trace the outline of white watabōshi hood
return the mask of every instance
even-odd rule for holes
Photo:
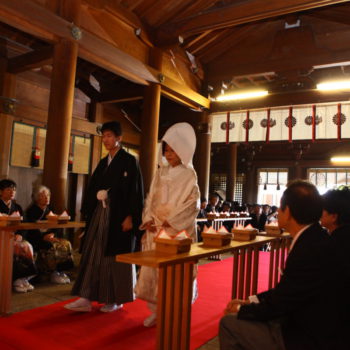
[[[171,126],[166,132],[162,139],[162,141],[166,142],[177,154],[180,158],[183,165],[192,167],[192,159],[195,151],[196,145],[196,136],[193,127],[189,124],[184,122],[182,123],[177,123]],[[162,146],[161,144],[159,159],[163,160],[161,165],[167,164],[165,157],[162,157]]]

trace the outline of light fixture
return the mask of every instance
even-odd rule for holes
[[[331,160],[332,163],[350,163],[350,156],[340,156],[342,157],[338,156],[340,157],[332,157]]]
[[[344,80],[342,81],[331,81],[318,84],[317,85],[317,90],[324,91],[343,90],[350,90],[350,80]]]
[[[266,173],[266,181],[263,188],[265,190],[267,190],[268,178],[268,170]]]
[[[264,90],[257,90],[253,91],[249,91],[238,93],[228,94],[216,97],[215,101],[221,102],[226,101],[239,100],[253,98],[263,97],[268,95],[268,91]]]

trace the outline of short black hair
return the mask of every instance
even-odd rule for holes
[[[0,180],[0,190],[3,190],[7,188],[12,188],[16,189],[17,187],[16,183],[13,180],[9,179],[2,179],[4,180]]]
[[[201,203],[206,202],[208,202],[207,199],[208,198],[202,197],[201,199]]]
[[[315,185],[307,181],[303,180],[294,180],[288,184],[286,189],[283,194],[281,200],[281,209],[284,211],[286,208],[288,206],[292,216],[298,224],[310,224],[319,221],[321,217],[323,208],[322,207],[322,198],[319,193]]]
[[[330,190],[328,191],[322,196],[323,200],[323,209],[327,211],[328,213],[333,214],[338,214],[337,224],[341,226],[346,224],[350,224],[350,188],[346,186],[343,186],[338,189]]]
[[[273,213],[277,211],[278,209],[278,207],[274,205],[272,206],[271,207],[271,212],[273,212]]]
[[[101,133],[103,133],[105,131],[112,131],[117,137],[122,135],[122,129],[120,123],[117,121],[111,121],[103,124],[101,128]]]

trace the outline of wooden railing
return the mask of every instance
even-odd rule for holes
[[[157,350],[185,350],[189,349],[190,339],[190,331],[191,309],[193,276],[194,266],[199,259],[218,254],[232,252],[234,257],[233,262],[232,289],[232,298],[247,298],[248,296],[257,292],[259,257],[260,248],[281,238],[257,236],[255,240],[244,242],[231,241],[230,245],[218,248],[210,248],[203,246],[203,243],[192,244],[191,251],[187,253],[168,255],[153,250],[149,251],[117,255],[116,260],[120,262],[152,267],[160,269],[159,270],[157,316]],[[280,264],[280,260],[273,259],[273,264]]]

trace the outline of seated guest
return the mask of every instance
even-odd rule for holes
[[[197,216],[197,219],[203,219],[207,217],[207,213],[205,209],[207,207],[207,203],[208,203],[206,198],[201,198],[200,210]],[[197,234],[198,242],[201,242],[202,240],[201,234],[204,228],[205,222],[197,222]]]
[[[228,201],[224,201],[221,208],[221,212],[226,213],[230,213],[231,209],[231,203]]]
[[[34,286],[29,283],[30,279],[35,276],[37,272],[34,261],[33,249],[30,243],[24,240],[24,231],[15,231],[14,247],[13,270],[13,287],[16,292],[22,293],[33,290]],[[4,179],[0,181],[0,213],[10,215],[17,211],[23,217],[23,211],[20,205],[15,202],[16,187],[17,187],[15,182],[9,179]]]
[[[236,349],[243,350],[271,349],[278,350],[290,349],[305,350],[323,350],[340,349],[335,346],[337,329],[340,325],[337,308],[334,307],[335,295],[333,274],[335,265],[335,259],[329,250],[330,238],[319,222],[322,212],[322,200],[315,186],[308,182],[299,180],[288,185],[281,199],[281,204],[278,217],[279,226],[289,231],[293,239],[287,259],[285,268],[279,282],[274,288],[254,296],[250,296],[248,300],[231,300],[226,309],[226,315],[220,321],[220,350]]]
[[[250,215],[251,219],[249,223],[255,228],[256,228],[260,231],[264,231],[266,220],[267,222],[267,217],[265,213],[263,211],[262,213],[262,208],[259,204],[255,204],[252,212]]]
[[[228,201],[224,201],[221,209],[221,213],[230,213],[231,209],[231,203]],[[223,225],[230,233],[233,226],[233,221],[225,221],[224,223],[223,221]]]
[[[216,206],[216,212],[220,212],[222,208],[223,202],[223,201],[219,196],[219,200]]]
[[[211,212],[216,213],[217,211],[217,206],[219,202],[219,196],[216,194],[211,194],[209,198],[209,202],[205,209],[205,210],[207,213]]]
[[[348,335],[350,330],[350,304],[347,297],[350,293],[350,256],[349,252],[350,240],[350,189],[347,187],[343,187],[335,190],[330,190],[323,195],[323,213],[321,219],[321,225],[325,227],[331,235],[332,247],[334,249],[337,260],[337,268],[335,271],[338,275],[338,281],[342,281],[344,283],[338,286],[339,290],[337,294],[340,296],[345,295],[345,299],[341,297],[336,300],[334,306],[341,310],[341,315],[342,325],[344,328],[339,330],[340,334],[340,339],[343,339],[343,349],[350,349],[350,340]]]
[[[269,215],[270,211],[270,205],[266,204],[265,204],[263,205],[262,206],[262,213],[263,213],[267,216]]]
[[[207,216],[206,208],[208,203],[206,198],[201,198],[200,210],[197,216],[197,218],[206,218]]]
[[[27,238],[29,242],[33,245],[34,251],[38,254],[37,262],[40,273],[51,271],[51,283],[63,284],[70,283],[70,279],[64,272],[74,267],[71,244],[68,240],[59,238],[56,237],[56,230],[50,229],[48,230],[32,230],[28,231]],[[43,185],[34,190],[32,197],[33,198],[33,202],[26,212],[26,217],[29,222],[34,222],[42,220],[45,220],[50,211],[54,211],[50,205],[50,198],[51,194],[49,189]]]
[[[241,207],[238,201],[234,201],[232,202],[231,211],[236,212],[237,212],[241,211]]]
[[[267,216],[267,222],[269,223],[277,221],[278,209],[278,207],[276,206],[271,206],[271,209],[268,215]]]

